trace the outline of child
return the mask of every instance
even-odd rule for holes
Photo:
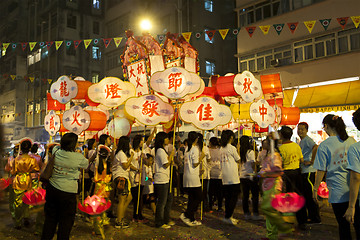
[[[153,171],[152,167],[154,162],[154,156],[150,154],[146,154],[146,159],[144,162],[142,176],[142,180],[141,185],[145,186],[144,187],[143,194],[143,198],[144,202],[150,203],[150,207],[154,215],[156,210],[155,199],[154,191],[153,178]]]

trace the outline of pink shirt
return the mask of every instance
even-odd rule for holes
[[[269,172],[281,171],[282,169],[282,159],[279,153],[277,152],[274,153],[274,158],[272,162],[271,157],[271,155],[269,151],[268,153],[263,159],[262,163],[262,167],[259,174],[263,174]],[[267,178],[264,178],[263,181],[262,187],[264,191],[270,190],[274,185],[277,179],[279,180],[277,185],[274,187],[280,191],[281,191],[282,183],[282,178],[280,177],[269,178],[271,177]]]

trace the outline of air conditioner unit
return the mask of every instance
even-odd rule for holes
[[[282,66],[282,59],[273,59],[275,60],[271,60],[270,63],[271,66],[276,67]]]

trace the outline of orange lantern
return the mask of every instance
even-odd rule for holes
[[[204,91],[203,92],[200,96],[208,96],[215,99],[215,97],[217,93],[216,88],[214,87],[205,87]]]
[[[57,132],[61,132],[59,133],[64,132],[68,132],[68,131],[63,125],[63,119],[62,121],[63,117],[63,114],[59,114],[60,119],[61,121],[60,130]]]
[[[282,87],[280,78],[280,74],[271,74],[269,75],[261,75],[260,77],[263,94],[270,94],[282,92]]]
[[[107,117],[105,113],[101,111],[92,111],[84,110],[87,111],[90,115],[90,120],[91,118],[90,124],[86,131],[99,131],[105,128],[106,127]]]
[[[56,111],[65,110],[65,104],[62,104],[56,100],[52,98],[50,93],[47,93],[47,110],[54,110]]]
[[[274,107],[275,103],[276,103],[277,106],[282,107],[283,105],[283,99],[281,98],[274,98],[272,99],[268,99],[267,102],[268,102],[270,106]]]
[[[234,79],[236,76],[237,75],[232,75],[230,76],[226,76],[218,77],[216,83],[216,89],[219,95],[223,97],[226,96],[236,96],[238,95],[235,90],[234,85]]]
[[[300,117],[300,111],[298,107],[281,107],[281,120],[280,125],[296,125],[299,123]]]
[[[78,91],[76,97],[72,99],[85,99],[87,96],[87,92],[90,85],[91,87],[92,83],[88,81],[84,81],[76,80],[75,81],[77,85]]]

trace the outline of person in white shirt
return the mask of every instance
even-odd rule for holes
[[[202,193],[203,206],[204,212],[208,212],[210,211],[209,204],[208,191],[210,175],[210,168],[211,170],[210,161],[210,154],[209,149],[203,141],[203,135],[200,133],[198,133],[199,137],[197,143],[198,146],[201,154],[202,152],[205,156],[205,160],[201,162],[200,169],[200,177],[203,182]]]
[[[141,185],[145,186],[144,187],[143,194],[143,202],[145,203],[149,203],[152,211],[155,216],[156,211],[155,198],[153,180],[153,172],[154,156],[150,154],[146,154],[146,157],[143,165],[142,180]]]
[[[222,183],[221,164],[220,166],[221,161],[220,156],[220,148],[219,139],[215,137],[211,137],[209,142],[210,162],[211,169],[210,172],[209,196],[209,208],[211,211],[215,201],[216,199],[217,201],[217,207],[218,207],[217,211],[221,212],[223,211],[222,206],[223,199],[222,188],[223,187]]]
[[[232,217],[238,198],[240,191],[240,181],[239,176],[238,167],[237,163],[241,160],[237,149],[233,146],[231,144],[235,137],[233,131],[229,130],[223,130],[221,137],[221,161],[222,177],[223,189],[225,200],[225,217],[223,220],[224,222],[229,224],[234,225],[238,223],[238,221]]]
[[[157,197],[156,211],[155,216],[155,227],[167,229],[176,223],[170,220],[170,213],[173,197],[170,191],[170,168],[173,162],[174,150],[169,154],[165,151],[165,146],[169,144],[169,140],[167,134],[164,132],[159,132],[155,138],[155,164],[154,185],[155,193]]]
[[[200,155],[200,150],[198,146],[198,142],[199,136],[195,131],[191,131],[188,135],[188,148],[185,154],[184,165],[184,176],[183,183],[185,190],[188,194],[188,203],[186,211],[180,215],[180,219],[188,226],[198,226],[202,223],[196,220],[195,219],[195,214],[201,202],[202,198],[201,184],[199,175],[200,171],[199,167],[204,157],[204,153]]]
[[[259,203],[259,185],[258,178],[254,176],[255,170],[254,172],[255,166],[255,153],[252,146],[250,137],[245,135],[240,137],[240,155],[241,159],[240,164],[240,181],[242,189],[242,194],[243,196],[242,201],[242,205],[245,217],[248,221],[249,219],[256,220],[262,220],[262,216],[259,216],[259,211],[258,207]],[[253,215],[252,217],[249,208],[249,194],[251,190],[252,196],[252,205]]]

